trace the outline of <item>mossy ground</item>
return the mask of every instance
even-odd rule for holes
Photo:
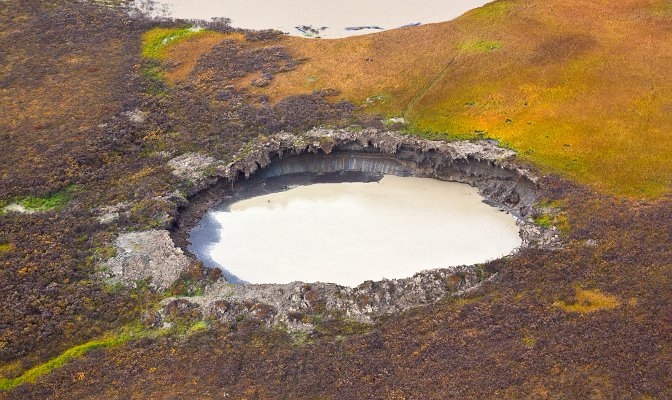
[[[18,205],[22,207],[28,212],[40,212],[53,210],[57,210],[65,206],[69,201],[72,193],[75,189],[71,187],[59,191],[47,194],[44,196],[37,196],[31,195],[15,198],[11,200],[0,200],[0,206],[5,206],[10,203]],[[5,211],[0,208],[0,212]]]
[[[206,34],[207,31],[189,25],[177,28],[165,28],[157,27],[149,30],[142,35],[142,47],[141,52],[142,56],[146,58],[160,60],[164,58],[166,50],[171,46],[176,44],[188,38]]]

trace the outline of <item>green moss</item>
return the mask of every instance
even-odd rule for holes
[[[541,211],[540,213],[533,216],[533,219],[536,224],[546,229],[553,227],[557,228],[561,233],[566,234],[569,232],[569,222],[566,213],[562,209],[562,204],[557,201],[552,201],[542,200],[537,204]]]
[[[12,251],[14,248],[14,246],[10,243],[0,243],[0,254],[1,254]]]
[[[67,350],[60,355],[27,371],[18,377],[10,379],[0,379],[0,391],[4,391],[12,389],[25,383],[34,382],[37,378],[50,372],[55,369],[60,367],[72,360],[80,357],[92,350],[100,348],[112,347],[120,345],[129,340],[131,336],[127,334],[120,335],[92,341],[79,345]]]
[[[531,348],[530,349],[535,347],[537,342],[536,338],[530,335],[526,335],[528,336],[524,336],[521,340],[522,345],[527,348]]]
[[[550,215],[546,214],[541,214],[541,215],[534,217],[534,222],[538,225],[546,229],[550,228],[553,224],[553,219]]]
[[[142,56],[146,58],[160,60],[164,58],[166,50],[168,49],[170,45],[177,43],[187,38],[203,34],[210,31],[195,28],[190,26],[179,28],[154,28],[146,32],[142,36]]]
[[[35,212],[55,210],[61,209],[63,207],[70,201],[72,192],[75,190],[72,186],[62,190],[42,196],[36,196],[30,195],[28,196],[15,198],[9,201],[7,200],[0,202],[0,210],[4,209],[5,206],[12,204],[16,204],[21,206],[29,212]]]
[[[410,124],[405,127],[404,133],[411,135],[418,136],[430,140],[457,141],[484,139],[494,139],[485,132],[477,129],[470,131],[462,129],[456,126],[449,126],[443,131],[437,131],[429,129],[424,125]],[[439,115],[437,118],[441,118]]]
[[[141,75],[142,79],[163,81],[165,75],[163,71],[158,64],[148,64],[141,69]]]
[[[41,376],[47,374],[71,361],[81,357],[90,351],[96,349],[116,347],[122,345],[130,340],[148,337],[156,337],[167,332],[164,330],[146,330],[141,327],[135,326],[129,326],[120,332],[113,334],[75,346],[67,350],[58,356],[42,364],[36,366],[28,370],[18,377],[0,379],[0,391],[5,391],[10,390],[25,383],[31,383]]]
[[[189,327],[187,331],[187,335],[191,335],[199,332],[206,331],[209,329],[207,322],[203,321],[198,321],[193,324],[193,325]]]
[[[160,62],[154,59],[148,59],[143,65],[141,72],[141,76],[145,83],[145,93],[154,96],[160,96],[164,95],[169,91],[165,79],[165,72],[163,67]]]
[[[61,208],[70,200],[70,195],[65,191],[59,191],[42,197],[28,196],[20,200],[18,203],[28,209],[35,210],[49,210]]]
[[[459,45],[459,49],[463,51],[470,52],[489,52],[498,49],[502,46],[501,42],[497,41],[489,40],[472,40],[463,42]]]
[[[117,252],[116,247],[107,245],[99,246],[93,249],[88,257],[86,257],[85,264],[88,266],[99,266],[98,268],[103,268],[99,265],[104,261],[107,260],[115,256]]]
[[[541,214],[533,218],[535,223],[543,228],[548,229],[554,226],[564,233],[568,230],[567,219],[563,214],[554,215],[548,214]]]

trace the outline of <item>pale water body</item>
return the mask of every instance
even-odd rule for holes
[[[386,176],[378,183],[332,183],[301,186],[282,192],[255,197],[231,204],[229,211],[213,210],[206,215],[200,225],[192,230],[190,250],[212,267],[221,267],[230,278],[251,283],[325,282],[355,286],[365,281],[409,277],[422,270],[484,262],[510,253],[522,243],[513,217],[485,204],[476,189],[467,185],[424,178]]]
[[[491,2],[486,0],[426,0],[419,2],[415,0],[167,0],[157,2],[160,8],[164,8],[170,17],[177,18],[209,20],[214,17],[230,18],[234,27],[253,29],[276,29],[295,36],[306,36],[295,27],[306,25],[316,28],[327,27],[318,34],[323,38],[338,38],[380,31],[378,29],[346,30],[350,27],[375,26],[385,29],[391,29],[418,23],[425,24],[451,20],[470,10]]]

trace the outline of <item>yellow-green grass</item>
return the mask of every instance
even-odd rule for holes
[[[75,187],[68,187],[68,188],[42,196],[34,196],[32,195],[16,198],[12,200],[0,200],[0,214],[6,211],[5,206],[12,204],[19,205],[29,212],[38,212],[62,209],[70,200],[71,194],[75,189]]]
[[[100,339],[90,341],[86,343],[70,348],[58,356],[42,364],[36,366],[28,370],[18,377],[12,378],[0,378],[0,391],[4,391],[12,389],[22,384],[34,382],[37,378],[50,372],[77,358],[81,357],[90,351],[95,349],[111,347],[120,345],[134,337],[128,333],[115,335]]]
[[[0,375],[0,391],[7,391],[26,383],[32,383],[38,378],[78,358],[82,357],[92,350],[99,349],[116,347],[122,345],[128,341],[143,338],[152,338],[167,334],[170,330],[162,329],[144,329],[140,326],[128,326],[117,332],[109,334],[99,339],[95,339],[73,347],[53,358],[26,371],[22,374],[13,378],[5,378]],[[207,325],[197,323],[189,330],[190,335],[207,329]]]
[[[4,253],[10,252],[10,251],[14,250],[14,245],[10,243],[0,243],[0,255]]]
[[[471,40],[461,43],[459,47],[460,50],[468,52],[487,52],[496,50],[501,47],[501,43],[497,41],[491,40],[485,40],[477,39],[475,40]]]
[[[19,199],[17,203],[25,207],[26,209],[38,211],[42,211],[58,209],[66,205],[70,199],[70,193],[73,189],[66,189],[43,196],[27,196]]]
[[[142,35],[142,55],[146,58],[159,60],[163,59],[167,50],[170,46],[178,43],[188,38],[199,36],[213,34],[209,31],[195,28],[191,26],[176,28],[162,28],[158,27],[149,30]]]

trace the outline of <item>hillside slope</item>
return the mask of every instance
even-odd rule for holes
[[[470,12],[454,21],[337,40],[315,40],[287,37],[278,42],[296,58],[305,61],[294,70],[278,75],[266,88],[249,88],[277,100],[288,95],[326,89],[338,89],[341,97],[357,104],[364,110],[392,117],[404,117],[412,132],[432,137],[451,138],[489,137],[495,138],[519,151],[526,159],[540,165],[547,172],[557,172],[606,192],[621,195],[655,197],[670,190],[672,182],[672,136],[667,128],[672,122],[672,85],[668,72],[672,64],[672,7],[666,0],[591,1],[587,0],[511,1],[500,0]]]

